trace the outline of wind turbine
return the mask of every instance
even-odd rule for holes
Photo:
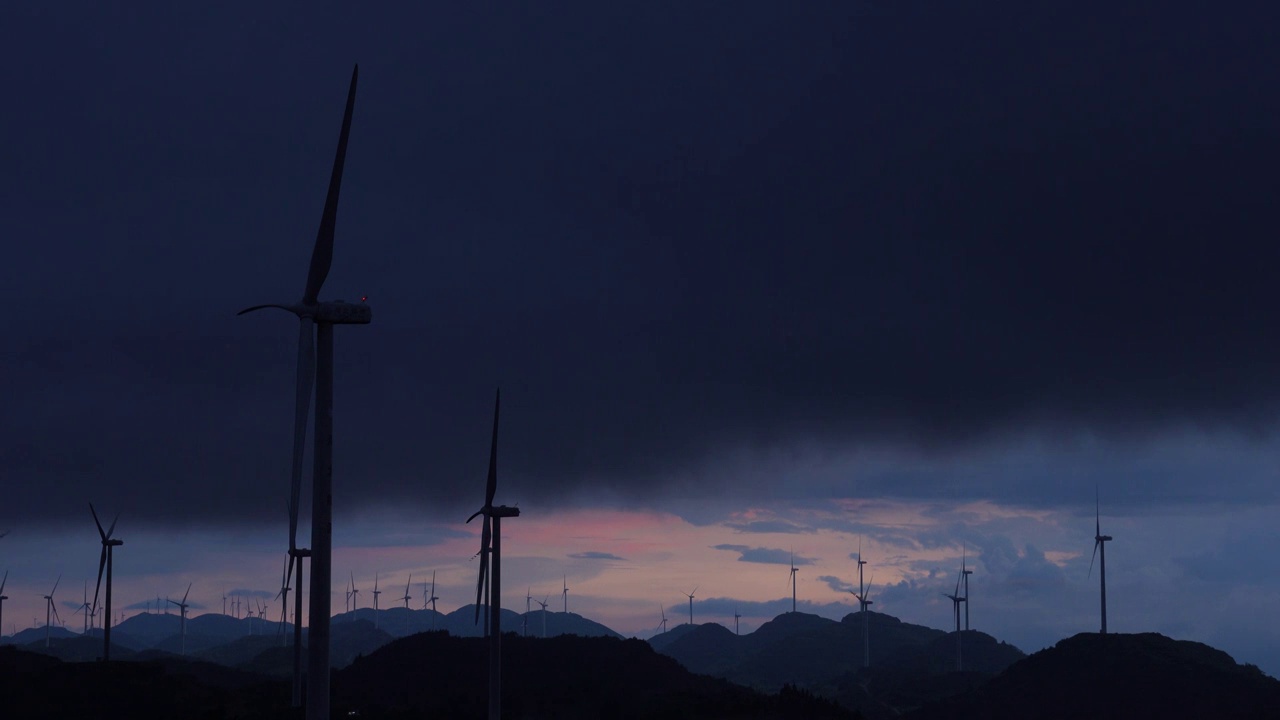
[[[741,616],[735,608],[734,618],[735,620],[735,635],[739,635],[739,620]]]
[[[962,551],[962,572],[964,592],[965,613],[964,618],[964,628],[967,632],[970,628],[970,619],[969,610],[970,606],[969,585],[969,577],[974,571],[967,569],[967,544]]]
[[[104,532],[91,502],[90,504],[91,512],[100,535],[102,547],[98,578],[93,605],[96,609],[98,594],[102,584],[104,566],[106,571],[106,585],[104,615],[104,645],[103,662],[109,661],[110,649],[110,634],[112,622],[111,609],[112,589],[113,547],[123,546],[123,541],[112,537],[119,514],[115,518],[108,529]]]
[[[379,596],[381,592],[378,588],[378,574],[375,572],[375,587],[372,592],[373,596],[373,603],[375,623],[375,628],[378,628],[379,622]]]
[[[289,586],[290,576],[287,560],[286,561],[282,578],[282,587],[276,598],[282,600],[281,605],[281,622],[279,631],[282,641],[286,638],[286,630],[288,607],[288,595],[291,589]]]
[[[191,583],[185,593],[181,602],[177,602],[169,599],[168,602],[178,606],[180,613],[181,655],[185,656],[185,622],[189,605],[186,603],[191,587]]]
[[[1105,543],[1114,540],[1110,535],[1105,536],[1101,534],[1100,525],[1100,502],[1097,487],[1095,487],[1095,505],[1096,509],[1095,522],[1095,540],[1094,551],[1089,571],[1090,576],[1094,558],[1100,558],[1101,617],[1101,634],[1107,634],[1106,594],[1105,575]]]
[[[352,604],[351,611],[355,612],[358,606],[358,594],[360,591],[354,584],[353,572],[350,579],[351,585],[351,592]]]
[[[869,606],[874,603],[870,598],[870,590],[875,576],[872,576],[871,580],[864,588],[862,584],[862,565],[866,563],[859,558],[859,576],[860,585],[858,594],[850,591],[858,600],[863,621],[864,629],[864,667],[869,667]]]
[[[411,598],[409,591],[411,583],[412,576],[410,573],[403,598],[405,604],[405,608],[408,609]]]
[[[531,591],[531,587],[527,589],[526,602],[526,612],[523,618],[523,626],[522,635],[527,638],[527,633],[528,617],[531,611],[531,604],[532,600]]]
[[[485,504],[466,521],[469,522],[479,516],[483,516],[476,607],[476,623],[479,619],[481,599],[486,600],[490,615],[489,690],[489,720],[500,720],[501,696],[501,678],[500,665],[501,647],[500,610],[501,598],[500,549],[501,545],[500,522],[503,517],[520,517],[519,508],[493,505],[497,481],[496,459],[499,422],[500,389],[496,392],[489,467],[486,485]],[[492,577],[489,576],[489,558],[492,554]],[[488,598],[482,598],[488,585]]]
[[[794,564],[794,550],[791,551],[790,570],[790,576],[793,592],[793,606],[792,613],[796,612],[796,575],[798,570]]]
[[[690,625],[693,626],[693,603],[694,595],[699,586],[695,586],[692,592],[686,594],[689,600]]]
[[[668,620],[665,616],[665,608],[660,605],[661,621],[660,625],[664,634],[667,630],[667,624]]]
[[[432,611],[433,629],[434,631],[436,628],[436,621],[439,615],[436,609],[436,602],[439,598],[434,594],[435,582],[435,572],[433,569],[433,576],[431,590],[428,602],[430,603]]]
[[[350,604],[352,595],[352,586],[350,581],[345,594],[345,608],[347,613],[351,612]]]
[[[567,576],[562,576],[562,583],[563,589],[562,591],[564,603],[564,613],[567,614],[567,597],[569,590],[567,587]]]
[[[53,602],[53,596],[60,581],[60,575],[59,575],[50,594],[43,596],[47,603],[46,614],[46,648],[50,647],[50,613],[52,613],[52,617],[60,622],[56,608]]]
[[[549,595],[542,601],[536,601],[541,607],[543,631],[542,636],[545,640],[547,636],[546,622],[547,614],[546,610],[548,605]]]
[[[963,668],[962,663],[962,640],[960,620],[960,604],[964,601],[964,597],[960,595],[960,584],[962,575],[958,575],[955,589],[953,594],[942,593],[944,597],[948,598],[952,601],[956,635],[957,635],[957,672],[961,672]]]
[[[310,634],[308,654],[309,680],[307,691],[306,717],[310,720],[329,717],[330,685],[329,659],[330,649],[330,607],[332,544],[333,346],[333,326],[340,324],[369,324],[372,310],[365,303],[320,302],[318,296],[332,264],[338,202],[358,80],[358,64],[352,74],[330,181],[302,300],[294,305],[267,304],[244,309],[241,314],[264,308],[279,308],[297,315],[300,321],[293,452],[293,472],[290,501],[291,534],[290,559],[298,561],[300,590],[302,549],[296,547],[296,521],[301,481],[301,457],[305,450],[305,429],[313,387],[316,401],[312,498],[312,571],[310,599]],[[296,667],[294,688],[299,689],[300,675]],[[295,642],[300,642],[300,632],[295,626]]]
[[[84,585],[84,593],[82,605],[77,608],[77,613],[83,614],[85,623],[83,635],[88,637],[90,615],[89,612],[90,607],[88,602],[87,591],[87,579]]]

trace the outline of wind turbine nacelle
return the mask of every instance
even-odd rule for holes
[[[372,315],[370,306],[364,303],[348,303],[341,301],[319,303],[316,307],[314,313],[314,321],[331,324],[370,324]]]

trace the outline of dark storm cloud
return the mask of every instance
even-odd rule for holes
[[[728,447],[774,448],[798,441],[890,443],[934,452],[1018,431],[1082,428],[1125,439],[1179,424],[1260,434],[1273,427],[1280,348],[1268,328],[1279,257],[1272,200],[1280,93],[1259,79],[1279,63],[1271,4],[1195,16],[1123,1],[1104,24],[1069,3],[910,3],[786,7],[586,4],[564,13],[528,8],[375,11],[169,8],[154,13],[86,5],[7,10],[0,41],[22,61],[1,71],[17,111],[0,117],[10,171],[0,181],[0,210],[10,250],[0,270],[0,299],[13,309],[3,361],[0,468],[14,517],[59,520],[66,502],[108,495],[138,519],[172,522],[280,519],[287,482],[296,322],[286,315],[232,316],[249,303],[292,300],[301,291],[352,58],[363,65],[328,298],[372,298],[374,325],[337,330],[336,507],[405,502],[450,513],[481,499],[492,388],[504,386],[500,496],[555,502],[574,492],[602,490],[642,499],[686,488],[685,473]],[[716,494],[731,477],[700,488]]]
[[[611,553],[594,551],[570,554],[569,557],[574,559],[593,560],[607,560],[621,561],[626,560]]]
[[[713,549],[735,552],[739,554],[739,561],[746,562],[802,566],[815,564],[816,560],[793,554],[791,551],[779,549],[743,546],[745,545],[722,544],[713,546]]]

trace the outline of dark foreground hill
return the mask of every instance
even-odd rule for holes
[[[777,616],[752,633],[738,636],[718,624],[683,625],[651,640],[652,645],[693,672],[718,677],[765,692],[776,692],[789,685],[835,701],[870,718],[890,718],[930,702],[972,689],[1026,656],[1019,649],[978,631],[962,632],[964,673],[956,673],[957,634],[908,623],[878,612],[852,613],[839,622],[807,613],[791,612]],[[871,668],[864,667],[864,639],[869,639]]]
[[[1280,718],[1280,683],[1252,666],[1238,664],[1226,653],[1200,643],[1174,640],[1155,633],[1102,635],[1084,632],[1012,665],[1000,675],[972,691],[926,706],[908,716],[913,720],[949,720],[957,717],[996,720],[1034,717],[1043,720],[1074,718],[1141,720],[1145,718],[1212,718],[1222,720]]]
[[[596,637],[523,638],[509,633],[503,641],[503,717],[575,719],[580,718],[814,718],[856,718],[834,704],[791,689],[770,697],[721,680],[691,674],[672,659],[658,654],[644,641]],[[455,638],[442,633],[426,633],[395,641],[335,674],[334,714],[359,713],[360,717],[395,718],[447,717],[461,720],[485,717],[487,702],[487,649],[481,638]]]
[[[60,720],[66,718],[119,718],[167,720],[180,717],[186,720],[250,720],[289,717],[288,688],[282,683],[265,682],[261,678],[210,664],[176,659],[139,662],[64,662],[55,658],[8,646],[0,648],[0,698],[4,699],[3,717],[7,720]]]

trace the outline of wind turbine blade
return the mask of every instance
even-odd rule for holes
[[[297,530],[307,429],[311,397],[313,392],[316,362],[315,354],[314,323],[310,317],[302,317],[300,321],[295,402],[295,419],[289,507],[290,520],[289,550],[294,551],[297,547]]]
[[[0,580],[0,595],[2,595],[4,587],[7,582],[7,577],[8,571],[6,571],[2,580]]]
[[[431,597],[435,597],[434,593],[435,583],[435,576],[436,574],[434,570],[433,572],[432,586],[431,593]]]
[[[486,490],[486,507],[492,506],[493,501],[496,491],[497,476],[496,466],[499,420],[500,402],[500,388],[496,392],[490,458]]]
[[[1095,535],[1100,537],[1100,501],[1098,488],[1095,484]]]
[[[108,539],[107,535],[104,531],[98,518],[96,514],[96,511],[91,503],[89,503],[94,520],[101,537],[104,542]]]
[[[61,574],[60,574],[57,579],[55,583],[55,585],[51,591],[50,596],[53,596],[56,591],[57,587],[60,582]]]
[[[184,594],[181,605],[185,606],[189,592],[191,588],[192,583],[189,583],[189,586],[187,590]]]
[[[94,606],[96,608],[104,570],[107,558],[108,547],[104,544],[101,551],[98,578],[97,583],[95,587]]]
[[[353,70],[345,111],[330,182],[319,229],[311,260],[303,301],[304,305],[315,305],[320,290],[329,272],[332,260],[337,211],[342,177],[358,81],[358,64]]]
[[[119,517],[119,513],[118,512],[111,524],[108,528],[106,532],[106,536],[109,540],[111,538],[114,532],[115,527]]]
[[[1095,539],[1095,543],[1093,553],[1091,557],[1091,561],[1087,577],[1091,577],[1091,572],[1100,542],[1099,540]]]
[[[487,577],[489,548],[491,537],[490,516],[486,514],[483,519],[482,532],[482,542],[480,554],[480,564],[477,588],[477,594],[475,614],[475,622],[479,622],[481,603],[485,582]]]

